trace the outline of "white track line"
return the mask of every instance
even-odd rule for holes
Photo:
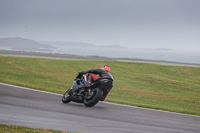
[[[4,83],[0,83],[2,85],[10,86],[13,87],[27,90],[32,90],[33,91],[45,93],[49,94],[58,95],[62,96],[62,94],[59,94],[45,91],[38,90],[24,87],[13,85]]]
[[[162,112],[175,114],[189,116],[195,117],[199,117],[200,119],[200,116],[194,115],[185,114],[181,113],[172,112],[159,110],[146,108],[139,107],[126,105],[113,103],[107,102],[101,102],[104,103],[109,104],[116,105],[124,107],[127,107],[140,109],[153,111]],[[64,95],[60,94],[44,91],[39,90],[23,87],[14,85],[3,83],[0,82],[1,85],[11,86],[12,87],[19,88],[23,89],[28,90],[39,92],[50,94],[55,95],[63,96]]]

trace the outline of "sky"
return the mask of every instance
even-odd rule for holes
[[[0,38],[15,37],[19,37],[42,41],[65,41],[76,42],[91,43],[95,45],[104,45],[119,44],[126,47],[133,48],[143,48],[147,49],[166,48],[177,50],[200,50],[200,0],[0,0]]]

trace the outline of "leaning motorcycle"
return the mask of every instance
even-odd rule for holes
[[[98,103],[100,99],[103,94],[103,90],[100,88],[101,84],[109,81],[109,79],[106,79],[100,78],[96,80],[91,84],[85,86],[82,82],[82,79],[76,77],[73,82],[73,83],[72,87],[67,90],[64,94],[62,98],[62,102],[66,104],[72,101],[75,102],[79,103],[83,103],[86,107],[92,107]]]

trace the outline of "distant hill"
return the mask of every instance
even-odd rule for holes
[[[100,45],[97,47],[108,48],[116,48],[129,49],[126,47],[124,47],[119,44],[112,44],[110,45]]]
[[[59,46],[64,47],[95,47],[95,45],[91,43],[87,43],[77,42],[63,42],[57,41],[59,42],[51,41],[53,42],[47,41],[39,41],[40,43],[44,43],[49,45],[52,46],[61,47]]]
[[[127,49],[127,48],[120,45],[121,44],[103,45],[95,45],[91,43],[75,42],[59,42],[41,41],[37,41],[29,39],[19,37],[16,37],[12,38],[0,38],[0,49],[5,50],[10,50],[25,51],[42,52],[54,52],[58,50],[56,49],[63,48],[73,47],[94,48],[109,48],[116,49],[114,48],[123,49]]]
[[[102,48],[127,48],[125,47],[124,47],[119,44],[104,45],[95,45],[91,43],[76,42],[56,42],[44,41],[40,41],[38,42],[43,43],[56,47],[61,47],[59,46],[64,47],[84,47],[97,48],[101,47]]]
[[[16,38],[0,38],[0,47],[4,47],[12,50],[37,50],[48,51],[54,48],[55,47],[50,46],[50,45],[38,43],[39,42],[30,39],[26,39],[18,37],[14,37]]]

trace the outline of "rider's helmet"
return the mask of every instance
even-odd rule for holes
[[[110,72],[110,67],[106,65],[102,67],[102,69],[108,72]]]

